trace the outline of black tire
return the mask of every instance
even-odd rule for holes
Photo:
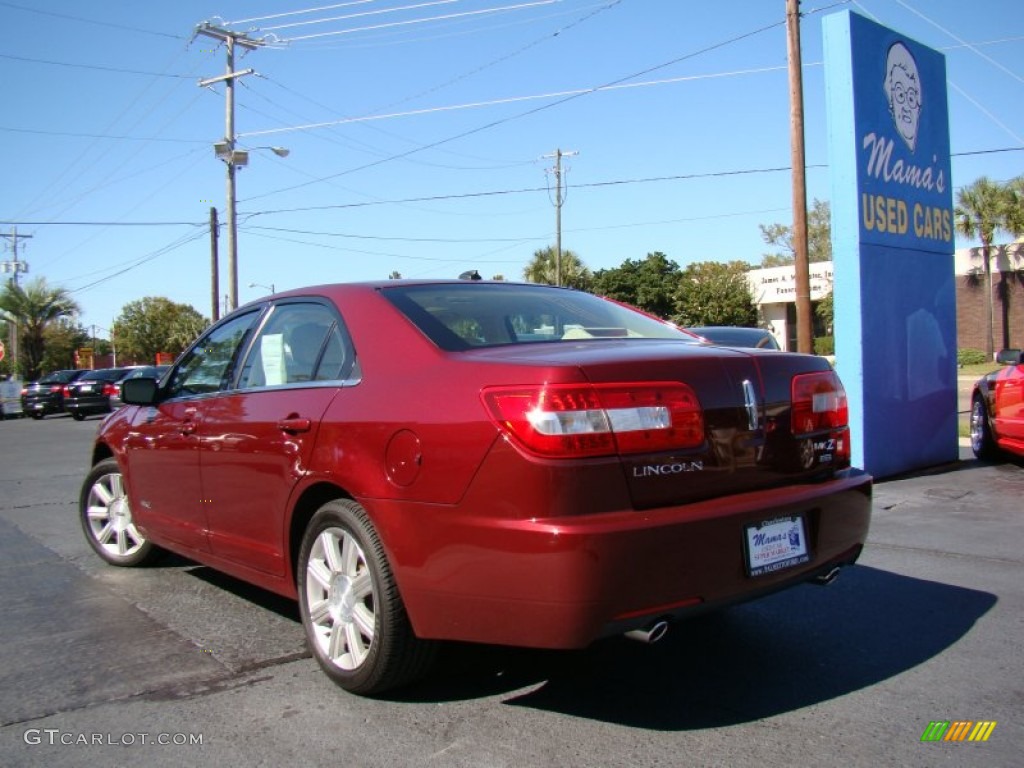
[[[970,436],[972,451],[978,459],[985,461],[997,460],[1000,456],[1000,451],[994,439],[988,419],[987,409],[982,394],[975,394],[972,400],[972,406],[970,416]]]
[[[81,412],[77,411],[72,411],[71,414],[73,418],[77,421],[83,421],[85,418],[85,414]]]
[[[304,535],[297,562],[297,584],[301,617],[312,653],[326,674],[339,686],[355,694],[375,695],[408,683],[426,674],[436,654],[437,643],[418,639],[412,629],[381,542],[364,509],[352,500],[336,500],[327,503],[316,512]]]
[[[31,412],[31,417],[35,420],[41,420],[43,419],[45,414],[40,412],[33,412],[32,414]]]
[[[118,566],[129,567],[145,565],[156,559],[161,552],[157,547],[140,535],[134,525],[122,474],[115,458],[109,458],[96,464],[85,478],[80,495],[80,519],[86,539],[95,552],[108,563]]]

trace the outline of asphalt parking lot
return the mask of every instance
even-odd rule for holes
[[[75,500],[98,419],[47,418],[0,423],[0,591],[5,616],[0,637],[0,765],[316,765],[340,762],[361,766],[618,766],[1019,765],[1024,739],[1024,507],[1024,461],[985,465],[969,460],[877,484],[870,543],[860,563],[827,588],[806,586],[673,627],[664,641],[650,647],[617,638],[580,652],[558,653],[451,645],[433,677],[395,696],[373,700],[354,697],[331,685],[308,656],[293,605],[183,560],[171,558],[157,567],[132,571],[106,567],[89,550],[77,525]],[[932,721],[996,722],[987,742],[922,742],[922,735]]]

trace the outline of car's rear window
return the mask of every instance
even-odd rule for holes
[[[99,380],[102,381],[115,381],[122,377],[128,371],[125,369],[98,369],[89,372],[80,377],[77,381]]]
[[[539,285],[465,283],[436,285],[407,285],[383,288],[381,293],[442,349],[452,351],[512,344],[573,342],[602,339],[676,339],[692,341],[693,337],[665,322],[585,292]]]
[[[73,379],[77,371],[66,370],[68,371],[59,371],[48,374],[39,380],[41,384],[66,383]]]

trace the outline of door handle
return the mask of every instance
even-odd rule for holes
[[[180,427],[180,433],[185,436],[193,434],[196,430],[196,423],[194,420],[197,410],[193,407],[192,407],[185,410]]]
[[[303,432],[308,432],[311,428],[312,424],[310,419],[296,416],[292,416],[281,420],[277,424],[278,429],[284,432],[292,434]]]

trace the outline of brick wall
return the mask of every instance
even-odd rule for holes
[[[1003,246],[998,258],[994,259],[993,280],[993,336],[995,351],[1009,347],[1024,348],[1024,269],[1018,269],[1022,250],[1019,243],[1008,247]],[[958,270],[956,277],[958,348],[963,349],[975,349],[984,351],[986,347],[986,313],[985,300],[987,294],[984,275],[979,267],[967,273]],[[975,253],[981,249],[970,249]]]

